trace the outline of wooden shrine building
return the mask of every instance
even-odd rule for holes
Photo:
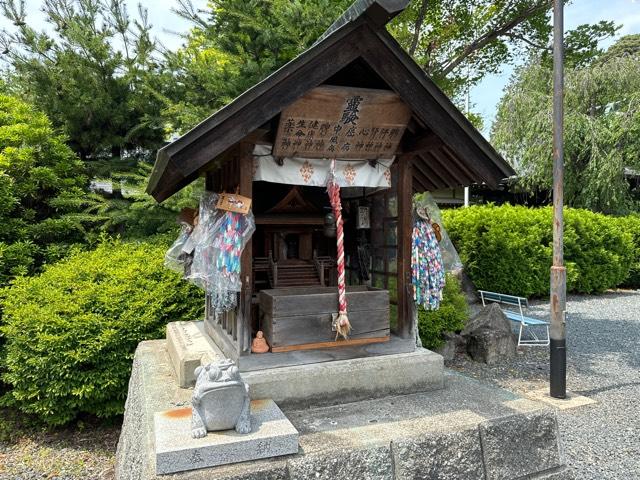
[[[258,329],[264,330],[273,353],[252,356],[256,362],[291,351],[324,348],[364,348],[372,342],[387,342],[389,351],[415,348],[415,309],[412,296],[411,265],[412,195],[419,192],[484,183],[492,187],[515,173],[511,168],[385,29],[386,24],[405,9],[410,0],[357,0],[310,48],[159,152],[147,191],[160,203],[199,177],[205,176],[207,190],[233,192],[252,198],[257,229],[241,258],[242,290],[236,311],[217,316],[207,309],[206,330],[226,356],[237,360],[249,358],[252,337]],[[325,185],[333,158],[341,184],[350,319],[354,328],[348,340],[336,340],[331,328],[331,313],[337,311],[335,226]]]

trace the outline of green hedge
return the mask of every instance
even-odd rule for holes
[[[552,208],[531,208],[507,205],[497,206],[489,205],[444,211],[445,226],[461,257],[467,272],[478,288],[524,296],[547,296],[549,291],[549,278],[552,259]],[[585,210],[566,208],[564,241],[568,291],[580,293],[595,293],[623,285],[631,280],[636,281],[640,273],[639,251],[633,242],[640,237],[640,220],[625,219],[598,214]]]
[[[463,329],[469,317],[470,312],[465,298],[462,292],[460,282],[456,277],[451,274],[447,274],[445,286],[443,292],[443,298],[439,310],[428,311],[419,306],[418,313],[418,324],[419,334],[424,347],[434,350],[440,347],[444,342],[444,333],[449,332],[455,332]]]
[[[622,229],[630,234],[632,238],[633,248],[633,258],[629,267],[629,274],[626,280],[621,285],[622,287],[633,288],[640,288],[640,215],[631,215],[624,217],[619,217],[618,221]]]
[[[139,341],[164,337],[166,323],[173,320],[198,318],[202,315],[203,297],[199,291],[162,265],[166,245],[143,243],[124,243],[117,241],[104,241],[93,251],[75,253],[65,260],[47,267],[40,276],[19,278],[2,292],[4,313],[1,331],[6,341],[3,351],[5,369],[2,379],[11,389],[3,398],[3,403],[39,417],[49,424],[64,424],[83,412],[105,418],[122,413],[135,349]]]

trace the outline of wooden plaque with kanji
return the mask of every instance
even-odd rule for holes
[[[394,156],[411,115],[411,111],[396,93],[392,91],[331,86],[321,86],[312,90],[282,111],[273,152],[274,156],[284,157],[356,159],[388,159]]]

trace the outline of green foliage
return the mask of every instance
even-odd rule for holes
[[[444,342],[444,333],[451,332],[456,332],[463,329],[470,315],[469,308],[463,293],[462,293],[460,281],[453,274],[447,274],[445,286],[443,292],[443,299],[438,310],[429,311],[420,307],[418,313],[418,325],[420,337],[424,346],[429,349],[438,349]]]
[[[624,171],[640,169],[640,62],[638,57],[626,53],[619,56],[609,55],[606,60],[594,62],[587,67],[566,70],[564,155],[565,165],[565,202],[570,206],[606,213],[627,213],[638,206]],[[494,144],[518,172],[521,185],[530,192],[539,189],[550,190],[552,179],[552,72],[546,63],[533,58],[530,64],[518,69],[499,105],[491,137]]]
[[[636,57],[640,55],[640,34],[633,34],[624,36],[618,39],[604,54],[599,57],[598,61],[605,62],[611,59],[620,58],[627,56]]]
[[[151,37],[146,11],[140,7],[137,20],[129,17],[124,0],[48,0],[43,2],[42,11],[45,21],[54,27],[51,33],[40,31],[30,22],[22,0],[7,0],[0,4],[7,23],[15,27],[0,34],[4,57],[11,66],[9,83],[16,92],[24,96],[47,114],[56,127],[64,128],[71,145],[83,160],[108,155],[118,156],[121,149],[157,148],[164,134],[160,117],[161,101],[149,91],[160,87],[156,47]]]
[[[633,214],[628,216],[617,218],[621,229],[631,235],[633,248],[633,259],[630,265],[628,278],[623,282],[621,286],[631,288],[640,288],[640,216],[637,214]]]
[[[450,97],[456,97],[468,87],[476,84],[487,75],[499,72],[502,66],[532,52],[544,55],[550,50],[552,28],[550,23],[551,2],[547,0],[415,0],[392,24],[391,31],[399,42]],[[617,29],[611,22],[600,22],[593,25],[582,25],[567,33],[565,39],[567,61],[577,64],[583,63],[598,53],[597,41],[614,34]]]
[[[445,226],[460,255],[466,271],[479,289],[524,296],[548,296],[552,249],[552,212],[550,208],[532,209],[520,206],[503,205],[499,207],[491,205],[444,211]],[[631,233],[625,229],[619,219],[583,210],[566,208],[564,241],[568,291],[583,293],[596,293],[622,285],[629,276],[630,265],[638,259]]]
[[[163,337],[167,321],[183,319],[197,319],[202,313],[203,300],[198,290],[164,267],[163,260],[166,245],[145,243],[123,243],[119,241],[104,241],[93,251],[76,253],[61,262],[47,267],[41,275],[29,278],[20,278],[2,292],[4,312],[2,331],[6,341],[4,352],[5,371],[2,380],[12,388],[3,399],[5,404],[37,416],[49,424],[64,424],[83,412],[105,418],[122,413],[134,351],[140,341]]]
[[[156,234],[175,233],[177,226],[176,218],[183,207],[194,207],[198,205],[198,200],[204,189],[203,180],[195,181],[159,205],[145,190],[151,170],[151,166],[142,162],[134,173],[113,174],[113,185],[118,187],[115,194],[108,197],[98,193],[87,194],[87,205],[85,212],[88,221],[93,222],[96,232],[102,232],[119,235],[125,239],[145,239]]]
[[[55,261],[65,255],[71,245],[85,242],[85,233],[82,225],[73,215],[81,210],[83,190],[87,183],[82,164],[65,143],[65,138],[55,133],[47,117],[27,104],[13,97],[0,95],[0,226],[0,286],[7,283],[13,276],[33,273],[45,262]]]
[[[344,9],[351,4],[351,0],[210,0],[206,11],[202,13],[196,10],[188,0],[182,0],[176,13],[193,22],[194,27],[187,36],[185,47],[177,52],[168,54],[166,67],[168,77],[173,80],[166,93],[166,100],[170,105],[165,112],[167,122],[173,129],[184,131],[218,109],[286,63],[312,44]]]

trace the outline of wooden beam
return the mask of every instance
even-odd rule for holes
[[[250,353],[251,336],[252,302],[253,288],[252,245],[252,240],[249,240],[244,249],[241,258],[241,273],[242,289],[240,297],[241,301],[239,306],[242,310],[241,314],[237,316],[237,341],[239,345],[240,355],[246,355]],[[254,144],[247,142],[241,142],[239,152],[239,194],[251,198],[253,197],[253,154]]]
[[[276,347],[272,347],[271,350],[274,353],[278,353],[295,351],[310,350],[329,348],[350,346],[367,345],[378,343],[387,342],[390,340],[390,336],[385,336],[381,337],[370,338],[341,340],[329,342],[320,342],[316,343],[295,345]]]
[[[448,184],[446,180],[441,176],[440,172],[435,169],[433,165],[421,158],[415,157],[413,163],[413,167],[414,171],[418,171],[422,173],[426,178],[430,179],[431,183],[437,188],[435,189],[447,188]]]
[[[222,324],[218,323],[215,318],[211,317],[205,318],[204,326],[205,332],[213,341],[226,357],[235,361],[239,358],[238,345],[225,330]]]
[[[431,191],[439,189],[439,187],[433,180],[433,178],[429,178],[429,176],[422,172],[418,166],[414,164],[412,173],[413,177],[417,182],[424,187],[422,191]]]
[[[421,136],[410,138],[402,144],[402,153],[407,154],[428,151],[442,145],[442,141],[433,132],[429,131]]]
[[[428,165],[433,171],[437,172],[438,176],[443,179],[446,187],[455,187],[460,185],[457,179],[450,172],[443,161],[439,158],[431,155],[431,152],[426,152],[416,156],[415,163],[421,163],[424,165]]]
[[[401,155],[398,160],[398,176],[397,197],[398,201],[397,264],[397,334],[403,338],[408,338],[411,330],[411,322],[410,313],[407,308],[408,302],[407,295],[408,287],[411,283],[411,252],[412,222],[413,178],[412,173],[414,157],[410,155]]]
[[[290,104],[312,88],[317,86],[355,60],[360,54],[357,44],[361,42],[361,27],[362,21],[353,22],[348,26],[302,54],[255,86],[244,93],[234,101],[181,137],[158,152],[158,160],[148,183],[147,192],[159,202],[167,198],[197,177],[197,172],[215,159],[223,152],[280,113],[284,106]],[[169,161],[177,169],[184,182],[177,179],[168,180],[164,175],[164,168]]]
[[[444,147],[434,154],[438,155],[441,153],[453,163],[466,175],[469,180],[469,183],[474,183],[475,181],[473,172],[469,169],[467,165],[458,158],[455,153],[451,151],[447,146],[442,146]]]
[[[462,186],[468,184],[468,179],[447,156],[441,155],[437,149],[434,149],[421,155],[427,159],[431,158],[436,165],[438,165],[440,170],[445,171],[453,179],[453,183],[449,186],[453,187]]]

